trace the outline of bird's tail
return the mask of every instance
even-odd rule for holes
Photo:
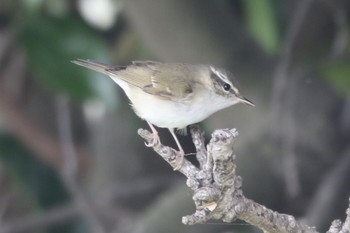
[[[116,70],[125,68],[123,66],[117,67],[110,66],[106,64],[98,62],[97,62],[91,60],[77,59],[70,62],[87,68],[105,74],[110,75],[111,70]]]

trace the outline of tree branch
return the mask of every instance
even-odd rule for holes
[[[189,225],[204,223],[212,219],[221,220],[225,222],[232,222],[238,219],[245,221],[261,229],[265,232],[284,232],[288,233],[299,232],[305,232],[316,233],[316,229],[296,220],[293,216],[276,212],[245,197],[242,190],[242,178],[236,174],[236,170],[235,155],[233,151],[234,142],[238,134],[236,129],[222,129],[214,131],[211,139],[205,150],[203,131],[197,126],[192,126],[191,131],[192,136],[197,152],[197,158],[199,162],[199,168],[196,167],[185,158],[182,166],[178,171],[184,174],[187,178],[187,184],[194,192],[193,199],[196,206],[196,210],[194,214],[182,217],[182,223]],[[170,147],[159,144],[152,148],[175,169],[176,163],[178,152]],[[152,134],[148,131],[143,129],[139,129],[138,134],[149,143],[152,141]],[[348,217],[344,224],[337,222],[337,226],[341,225],[340,229],[344,229],[348,227],[349,211],[348,209]]]
[[[74,200],[74,203],[80,208],[80,213],[86,220],[93,232],[98,233],[104,233],[105,231],[96,214],[96,212],[89,201],[84,193],[81,189],[76,179],[76,175],[78,174],[77,155],[73,140],[71,129],[71,122],[69,109],[68,104],[68,99],[63,96],[57,97],[57,106],[58,132],[59,140],[61,144],[61,149],[63,157],[63,164],[59,170],[59,174],[68,191],[70,192]]]
[[[63,160],[62,150],[61,152],[60,146],[54,138],[40,130],[29,118],[28,114],[6,95],[0,87],[0,103],[1,115],[6,121],[6,125],[13,134],[25,145],[34,152],[35,157],[36,156],[45,163],[57,170],[62,166]],[[78,165],[82,168],[86,166],[87,162],[88,155],[85,147],[77,147],[77,153]]]

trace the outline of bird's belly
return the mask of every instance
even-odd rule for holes
[[[205,106],[201,104],[180,103],[168,100],[160,99],[159,97],[143,93],[142,94],[142,99],[135,95],[129,97],[132,103],[132,105],[137,115],[141,118],[148,121],[153,124],[159,127],[168,128],[183,128],[188,125],[193,124],[199,122],[203,120],[213,113],[212,111],[207,111]]]

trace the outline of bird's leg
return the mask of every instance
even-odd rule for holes
[[[185,154],[183,149],[174,131],[174,128],[169,128],[169,130],[175,141],[177,145],[179,150],[180,156],[179,160],[176,162],[176,166],[175,166],[174,170],[176,170],[180,169],[183,164],[184,158],[184,156]]]
[[[146,143],[144,144],[148,147],[152,147],[155,146],[155,145],[160,143],[160,139],[157,131],[155,128],[150,122],[146,121],[151,129],[153,137],[153,141],[150,143]]]

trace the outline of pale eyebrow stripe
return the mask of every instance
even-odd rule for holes
[[[212,72],[213,75],[210,76],[220,85],[223,86],[225,84],[229,84],[231,87],[230,92],[233,94],[239,93],[237,88],[228,80],[227,79],[223,74],[214,68],[215,67],[210,66],[210,68]]]

